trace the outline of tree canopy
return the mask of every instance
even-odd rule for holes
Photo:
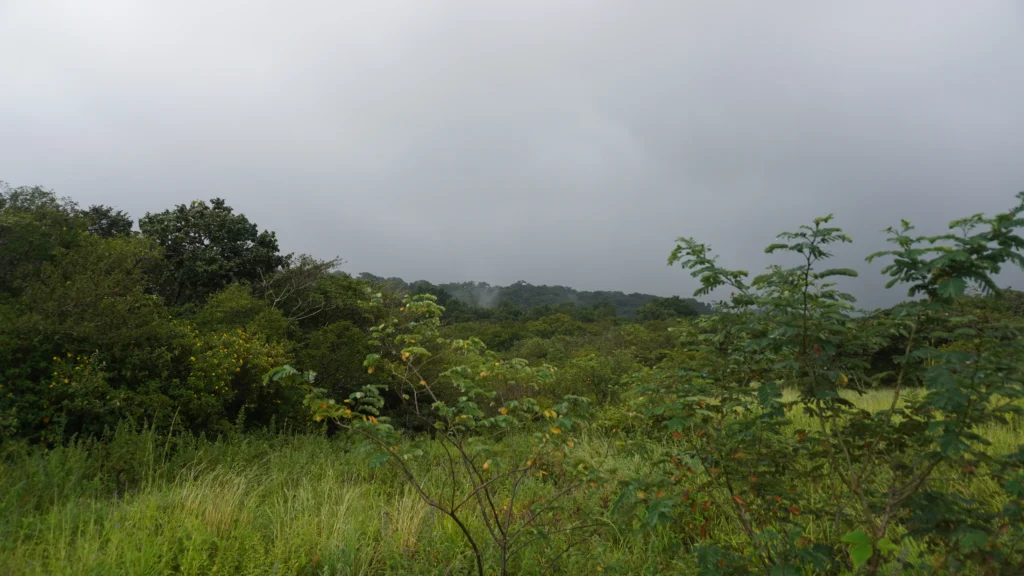
[[[155,240],[164,250],[164,263],[157,275],[157,289],[170,304],[200,303],[215,292],[234,282],[255,282],[278,270],[288,262],[288,257],[280,253],[276,233],[260,230],[242,214],[237,214],[219,197],[208,202],[196,201],[154,214],[148,213],[138,221],[142,236]]]

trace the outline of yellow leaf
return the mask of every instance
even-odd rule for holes
[[[502,407],[499,411],[500,414],[504,415],[508,413],[508,409],[504,407]]]
[[[488,460],[484,463],[483,462],[482,469],[484,470],[488,470],[492,461]]]
[[[566,443],[566,445],[570,448],[574,448],[574,442],[571,440],[567,440]]]
[[[484,371],[480,373],[480,377],[486,377],[488,374],[488,372],[486,371]]]
[[[561,429],[557,427],[553,427],[552,429],[551,427],[551,432],[556,435],[561,433]]]

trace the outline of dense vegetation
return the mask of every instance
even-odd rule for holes
[[[1007,264],[1024,264],[1022,204],[994,217],[973,216],[951,223],[949,235],[918,237],[909,222],[891,230],[885,275],[909,297],[893,309],[861,312],[834,281],[856,272],[827,266],[830,245],[852,241],[826,217],[781,236],[766,251],[797,256],[801,266],[773,266],[757,277],[721,266],[705,244],[681,237],[668,259],[700,280],[697,298],[725,285],[733,294],[713,310],[695,300],[514,284],[434,284],[341,273],[337,261],[281,253],[276,238],[216,198],[133,219],[112,207],[82,207],[39,187],[0,189],[0,428],[4,452],[0,481],[0,564],[11,574],[249,574],[640,573],[663,574],[1018,574],[1024,563],[1023,293],[997,287],[992,278]]]
[[[495,313],[487,312],[496,308],[502,309],[496,314],[522,312],[529,312],[536,316],[549,314],[557,310],[586,315],[588,308],[598,315],[615,315],[631,318],[639,316],[642,321],[644,312],[664,316],[663,310],[668,309],[668,317],[685,316],[714,313],[712,307],[695,299],[678,297],[662,298],[647,294],[634,293],[630,294],[614,291],[579,291],[563,286],[534,286],[522,280],[506,287],[496,286],[483,282],[444,283],[436,286],[426,281],[407,282],[399,278],[384,278],[365,272],[359,276],[396,292],[419,293],[431,293],[447,304],[446,311],[450,317],[454,308],[462,311],[462,303],[476,309],[467,317],[480,318],[493,317]]]

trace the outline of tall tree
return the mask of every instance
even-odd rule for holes
[[[148,213],[138,221],[142,235],[153,239],[163,247],[165,263],[153,271],[158,291],[173,305],[201,302],[211,294],[234,282],[254,282],[286,265],[288,257],[281,254],[275,232],[261,231],[242,214],[237,214],[219,197],[209,202],[197,201],[155,214]]]
[[[22,280],[34,275],[42,264],[50,261],[61,251],[71,248],[79,241],[84,228],[77,204],[40,187],[24,187],[12,188],[0,181],[0,293],[15,291],[16,278]]]
[[[125,212],[106,205],[92,205],[87,209],[80,212],[87,225],[89,233],[100,237],[111,238],[130,235],[134,224],[133,219]]]

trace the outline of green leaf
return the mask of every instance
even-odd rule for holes
[[[988,543],[988,536],[983,532],[976,530],[972,530],[963,536],[960,540],[960,547],[963,552],[968,553],[974,551],[980,550]]]
[[[893,543],[887,538],[882,538],[877,544],[878,549],[883,553],[888,553],[897,550],[898,546]]]
[[[379,467],[386,463],[390,459],[390,454],[385,452],[381,452],[374,455],[369,462],[368,467],[372,469]]]
[[[941,280],[938,284],[939,295],[945,298],[954,298],[964,294],[967,284],[965,280],[961,278],[952,277]]]
[[[648,514],[646,520],[647,525],[652,527],[661,524],[665,523],[671,520],[672,503],[667,499],[658,498],[654,500],[648,508]]]
[[[872,556],[873,550],[871,538],[862,530],[856,530],[847,534],[842,538],[842,542],[852,544],[849,551],[855,569],[858,569],[866,563]]]

